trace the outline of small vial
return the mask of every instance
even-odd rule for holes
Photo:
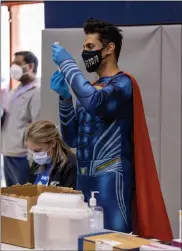
[[[54,42],[55,45],[59,45],[59,42]],[[58,71],[60,71],[60,68],[58,66]]]

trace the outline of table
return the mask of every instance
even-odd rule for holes
[[[19,247],[6,244],[2,243],[1,244],[1,249],[2,251],[7,250],[21,250],[19,251],[24,250],[31,250],[29,249]]]
[[[15,246],[2,243],[1,244],[1,251],[9,251],[13,250],[24,251],[22,250],[27,251],[32,251],[32,250],[36,251],[40,251],[41,250],[42,251],[43,249],[31,249],[19,247]],[[103,230],[106,232],[111,230],[105,230],[107,229]],[[112,231],[115,232],[117,231]],[[131,232],[130,234],[132,234]],[[135,236],[134,234],[133,236]]]
[[[15,246],[2,243],[1,244],[1,251],[6,251],[4,250],[11,251],[12,250],[25,251],[29,250],[30,251],[35,250],[35,249],[31,249],[19,247]],[[39,250],[43,250],[41,249],[36,249],[38,251]]]

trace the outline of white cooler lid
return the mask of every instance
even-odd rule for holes
[[[45,214],[54,217],[54,216],[58,217],[66,217],[70,219],[82,219],[89,216],[92,212],[87,203],[84,202],[84,196],[81,194],[77,194],[57,193],[50,193],[46,192],[44,193],[43,193],[39,196],[37,201],[37,205],[36,205],[32,207],[30,212],[36,214]]]

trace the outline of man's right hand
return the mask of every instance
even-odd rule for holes
[[[50,88],[60,95],[63,98],[70,98],[71,96],[71,94],[68,87],[64,77],[64,74],[61,72],[59,71],[55,71],[57,72],[54,72],[51,78],[50,84]]]

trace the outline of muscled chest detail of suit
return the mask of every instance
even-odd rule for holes
[[[87,201],[90,197],[91,191],[99,191],[98,199],[98,204],[104,208],[105,218],[105,228],[112,229],[118,231],[131,232],[131,204],[133,184],[132,158],[133,152],[131,141],[131,134],[133,126],[133,118],[132,87],[130,79],[121,73],[116,76],[112,77],[103,78],[98,81],[96,86],[97,92],[101,92],[99,97],[93,96],[93,92],[88,91],[87,96],[89,107],[84,103],[81,91],[77,90],[80,95],[80,99],[77,95],[76,109],[74,109],[72,102],[65,102],[61,100],[59,106],[62,132],[64,140],[71,146],[77,148],[78,172],[78,189],[82,190]]]

